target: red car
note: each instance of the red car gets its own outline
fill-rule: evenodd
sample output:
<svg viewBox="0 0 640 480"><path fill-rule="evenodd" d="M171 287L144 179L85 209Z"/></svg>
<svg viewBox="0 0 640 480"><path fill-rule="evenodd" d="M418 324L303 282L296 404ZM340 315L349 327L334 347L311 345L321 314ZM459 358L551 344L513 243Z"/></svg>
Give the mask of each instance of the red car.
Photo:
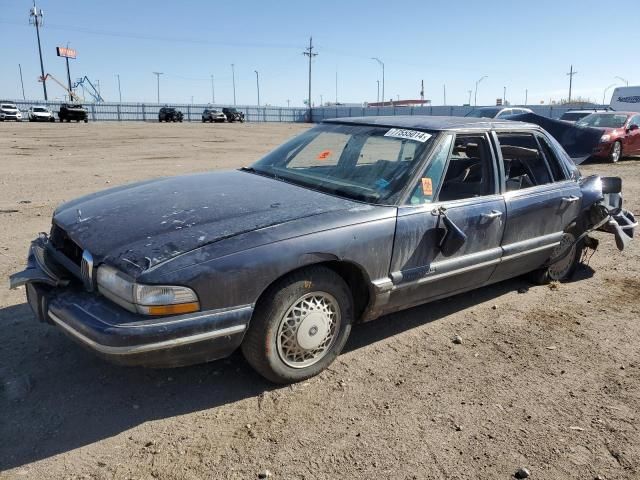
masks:
<svg viewBox="0 0 640 480"><path fill-rule="evenodd" d="M587 116L577 122L576 126L586 126L604 129L599 145L592 151L592 156L597 158L607 159L614 164L624 156L640 155L640 113L636 112L621 112L614 111L605 113L595 113Z"/></svg>

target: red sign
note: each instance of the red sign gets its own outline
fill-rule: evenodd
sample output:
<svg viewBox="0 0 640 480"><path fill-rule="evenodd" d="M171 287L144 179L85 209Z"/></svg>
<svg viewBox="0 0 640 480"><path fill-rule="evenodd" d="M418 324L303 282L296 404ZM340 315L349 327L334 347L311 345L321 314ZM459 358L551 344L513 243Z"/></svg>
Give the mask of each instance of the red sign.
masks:
<svg viewBox="0 0 640 480"><path fill-rule="evenodd" d="M56 47L57 55L57 56L75 59L77 54L76 50L74 49L63 47Z"/></svg>

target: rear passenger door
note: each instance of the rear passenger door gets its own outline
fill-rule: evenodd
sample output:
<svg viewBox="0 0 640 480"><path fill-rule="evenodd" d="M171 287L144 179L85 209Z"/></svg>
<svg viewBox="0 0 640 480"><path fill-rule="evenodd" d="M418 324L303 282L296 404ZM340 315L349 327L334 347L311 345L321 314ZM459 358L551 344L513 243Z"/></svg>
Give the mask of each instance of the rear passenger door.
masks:
<svg viewBox="0 0 640 480"><path fill-rule="evenodd" d="M640 127L640 115L634 115L629 121L627 125L627 133L629 148L625 153L636 155L640 155L640 128L631 129L632 125L637 125L635 126Z"/></svg>
<svg viewBox="0 0 640 480"><path fill-rule="evenodd" d="M521 132L498 132L494 134L498 150L503 177L506 206L506 225L502 242L503 252L502 262L493 275L493 280L501 280L536 269L548 259L552 250L559 242L565 230L575 219L580 211L582 195L577 180L573 179L560 160L545 135L536 131L525 131Z"/></svg>
<svg viewBox="0 0 640 480"><path fill-rule="evenodd" d="M504 200L499 191L497 168L489 136L485 133L468 134L445 134L435 149L430 160L414 186L405 205L399 208L390 274L394 287L389 299L391 310L395 307L414 305L482 285L489 280L502 254L501 243L506 213ZM443 226L438 214L439 207L444 207L448 218L467 235L467 242L458 250L446 258L438 248Z"/></svg>

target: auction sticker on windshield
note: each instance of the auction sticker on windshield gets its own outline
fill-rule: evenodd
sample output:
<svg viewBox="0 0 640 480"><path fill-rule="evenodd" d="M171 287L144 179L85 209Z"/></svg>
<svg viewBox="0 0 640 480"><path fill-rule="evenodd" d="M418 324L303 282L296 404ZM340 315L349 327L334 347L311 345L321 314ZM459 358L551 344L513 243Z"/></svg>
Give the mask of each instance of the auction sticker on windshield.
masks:
<svg viewBox="0 0 640 480"><path fill-rule="evenodd" d="M384 136L389 137L401 138L406 139L417 141L423 143L430 139L432 135L424 132L406 129L393 128L386 132Z"/></svg>

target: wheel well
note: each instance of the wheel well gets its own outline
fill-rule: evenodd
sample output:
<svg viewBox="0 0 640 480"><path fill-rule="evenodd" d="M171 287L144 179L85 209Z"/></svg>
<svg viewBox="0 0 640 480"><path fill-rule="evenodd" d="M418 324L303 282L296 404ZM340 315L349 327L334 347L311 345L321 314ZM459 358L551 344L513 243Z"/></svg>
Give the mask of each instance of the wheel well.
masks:
<svg viewBox="0 0 640 480"><path fill-rule="evenodd" d="M256 306L278 281L287 276L313 266L324 266L332 270L344 280L351 292L354 304L354 319L356 322L361 319L370 301L371 296L370 287L370 282L365 272L358 266L350 262L335 260L321 262L310 264L288 272L279 277L266 287L260 295L256 302Z"/></svg>

